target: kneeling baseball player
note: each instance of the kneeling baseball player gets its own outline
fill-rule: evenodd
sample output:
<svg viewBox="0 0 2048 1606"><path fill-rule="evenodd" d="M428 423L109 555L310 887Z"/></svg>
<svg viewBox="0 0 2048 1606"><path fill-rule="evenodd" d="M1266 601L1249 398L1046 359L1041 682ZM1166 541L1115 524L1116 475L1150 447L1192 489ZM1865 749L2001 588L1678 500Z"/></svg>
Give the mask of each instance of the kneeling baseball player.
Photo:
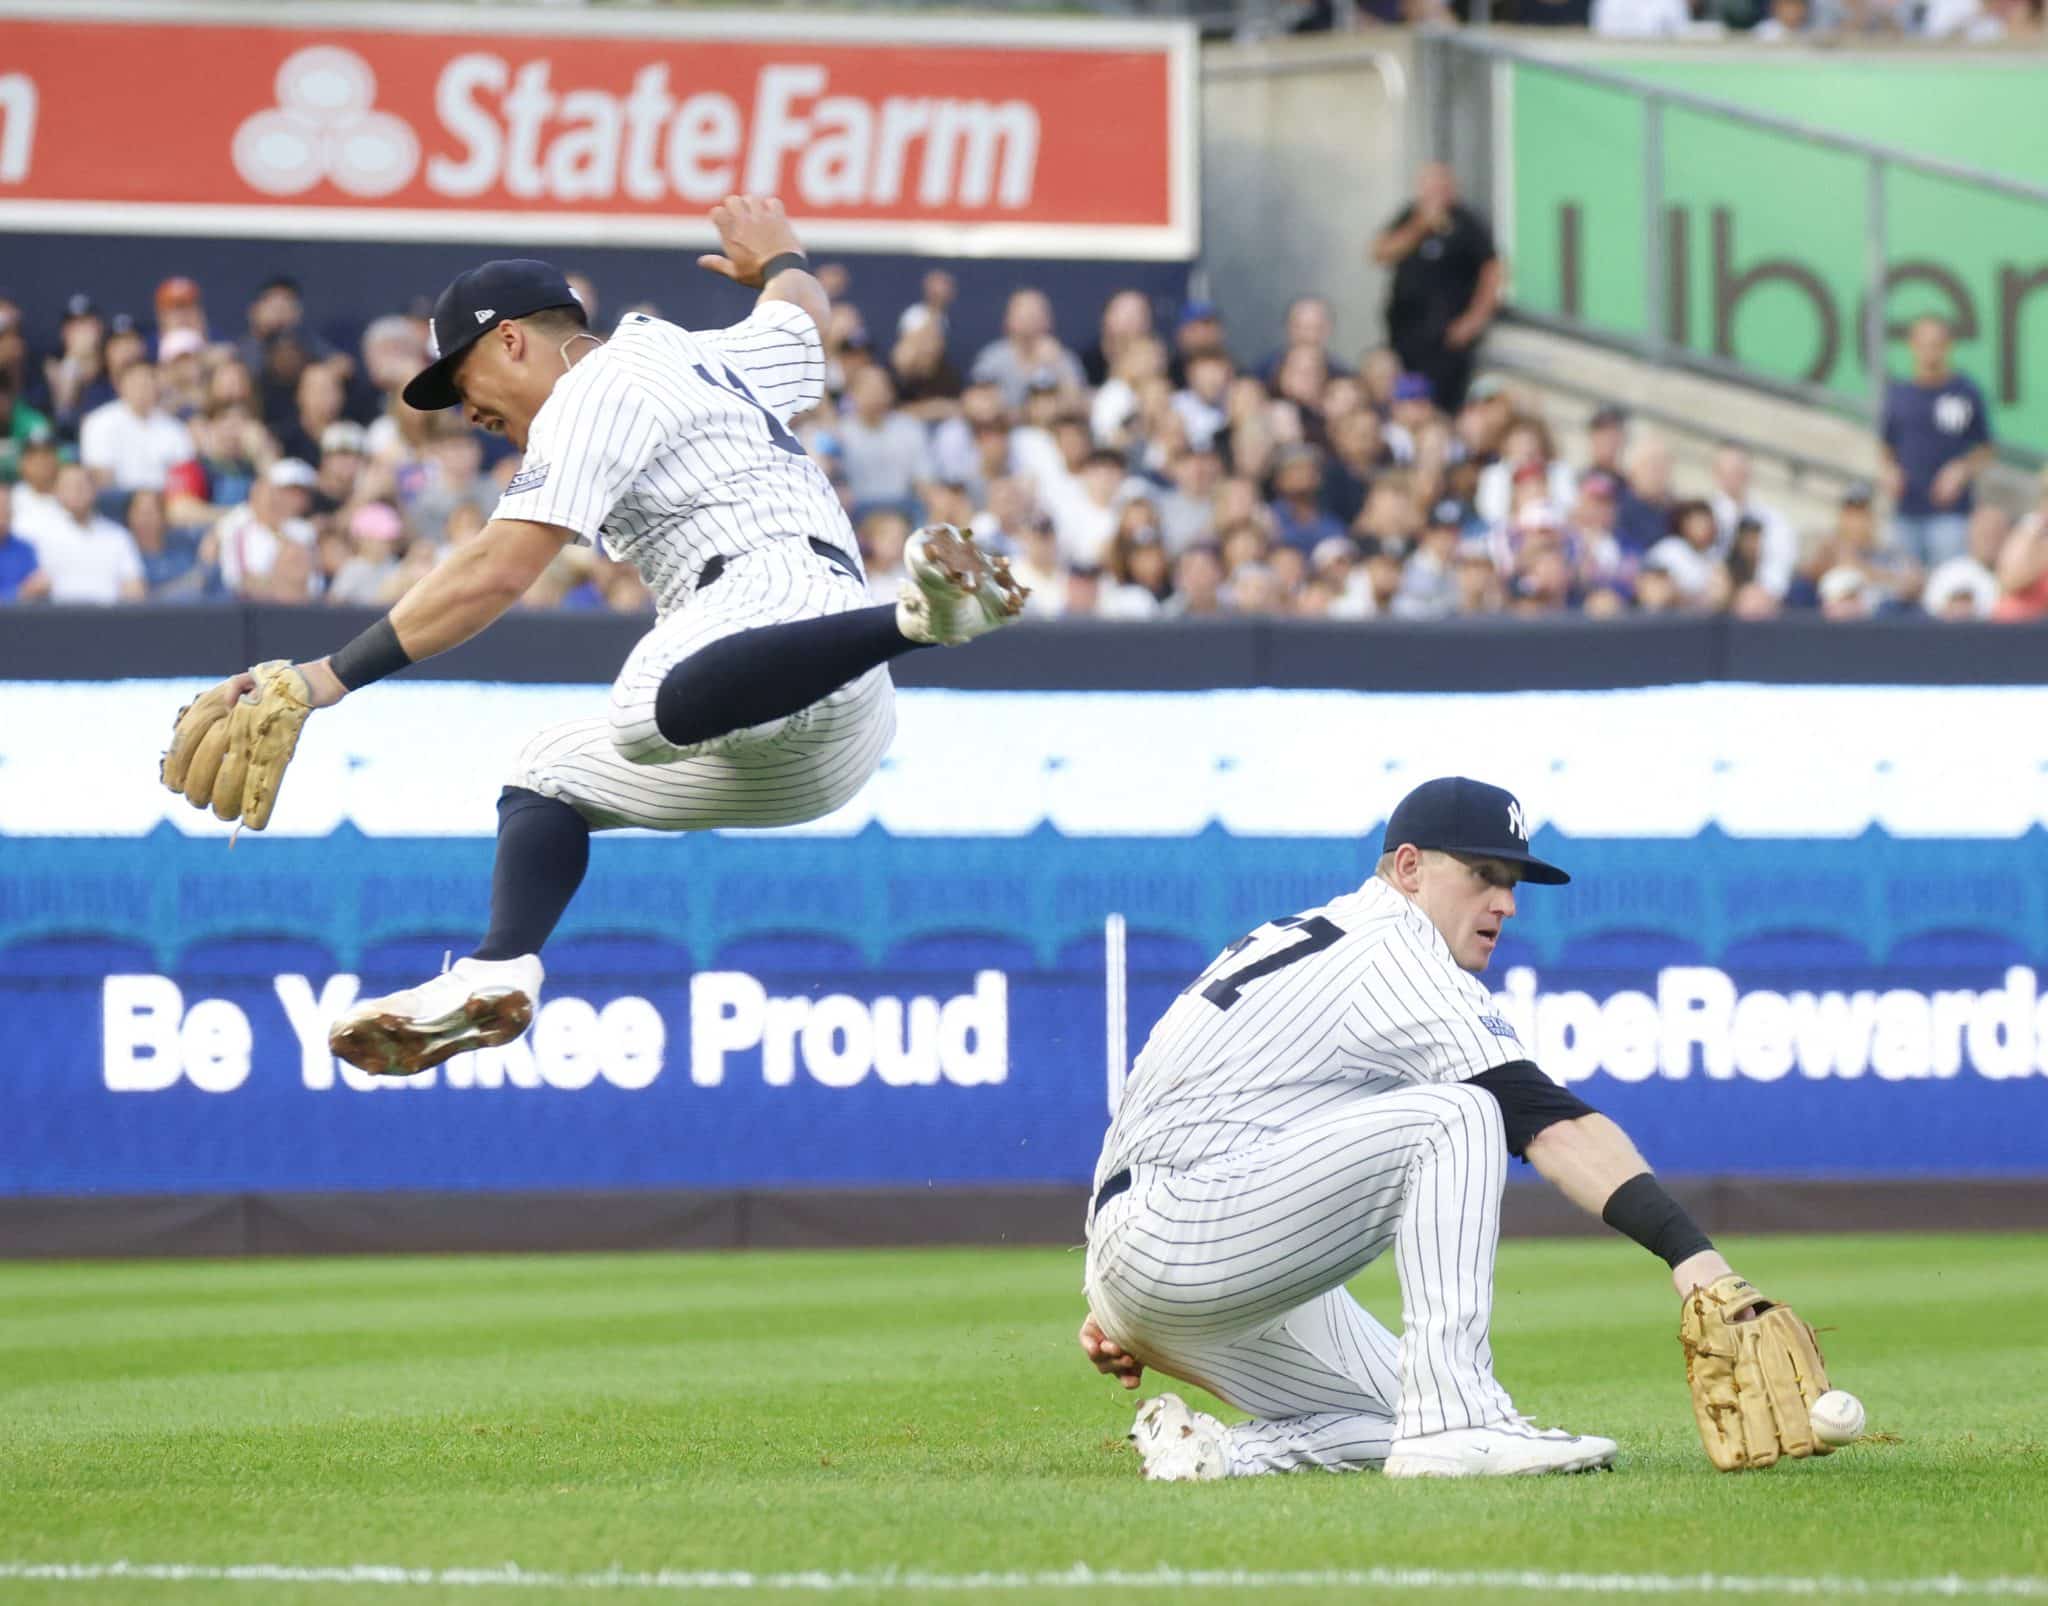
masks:
<svg viewBox="0 0 2048 1606"><path fill-rule="evenodd" d="M225 681L181 712L162 778L194 803L261 829L307 713L471 638L514 606L567 544L599 540L641 572L659 614L612 686L609 709L538 734L501 793L489 930L475 952L420 986L357 1004L332 1026L332 1051L369 1073L414 1074L467 1049L510 1042L529 1025L544 981L539 953L584 877L593 829L759 827L810 821L848 802L874 773L895 729L889 660L922 645L963 643L1017 617L1024 597L1004 566L947 525L913 535L899 602L871 607L855 538L833 489L787 424L822 398L827 301L777 200L735 195L711 212L723 249L699 265L762 292L750 317L730 328L700 333L636 312L607 341L592 333L562 272L538 260L492 261L456 278L433 309L434 361L405 387L405 401L419 410L461 407L471 424L506 435L525 455L486 528L413 586L386 618L327 659L263 665Z"/></svg>
<svg viewBox="0 0 2048 1606"><path fill-rule="evenodd" d="M1200 1480L1294 1470L1382 1468L1388 1476L1484 1476L1579 1471L1611 1465L1612 1439L1538 1427L1521 1416L1495 1376L1488 1327L1507 1156L1521 1156L1571 1200L1666 1261L1683 1302L1681 1329L1697 1421L1711 1459L1724 1470L1823 1452L1807 1413L1829 1384L1810 1327L1741 1279L1661 1185L1623 1131L1533 1065L1481 981L1522 883L1565 884L1567 873L1530 853L1523 809L1508 791L1470 779L1445 777L1415 788L1391 815L1375 877L1318 909L1270 922L1227 948L1163 1015L1138 1058L1100 1156L1089 1220L1082 1347L1096 1367L1135 1390L1146 1366L1204 1388L1254 1417L1230 1428L1165 1393L1141 1405L1132 1436L1149 1479ZM1344 1284L1392 1247L1404 1307L1399 1339L1350 1297Z"/></svg>

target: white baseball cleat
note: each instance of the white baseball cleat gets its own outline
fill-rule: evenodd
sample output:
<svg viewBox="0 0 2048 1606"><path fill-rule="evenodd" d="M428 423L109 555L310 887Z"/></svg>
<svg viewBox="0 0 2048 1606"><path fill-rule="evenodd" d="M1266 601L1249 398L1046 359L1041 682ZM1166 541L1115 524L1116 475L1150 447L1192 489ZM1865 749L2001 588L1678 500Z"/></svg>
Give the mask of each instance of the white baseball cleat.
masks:
<svg viewBox="0 0 2048 1606"><path fill-rule="evenodd" d="M1211 1481L1227 1477L1229 1466L1225 1426L1211 1415L1191 1410L1178 1396L1168 1393L1147 1400L1139 1407L1129 1438L1141 1456L1144 1478L1154 1481Z"/></svg>
<svg viewBox="0 0 2048 1606"><path fill-rule="evenodd" d="M1516 1418L1492 1425L1396 1439L1382 1470L1387 1477L1455 1477L1531 1475L1588 1471L1611 1466L1618 1447L1614 1441L1599 1436L1571 1434L1561 1429L1539 1430L1525 1419Z"/></svg>
<svg viewBox="0 0 2048 1606"><path fill-rule="evenodd" d="M958 646L1018 618L1028 592L1011 576L1006 560L983 553L970 535L948 524L922 527L909 538L903 555L907 576L900 587L897 614L898 628L908 640L924 643Z"/></svg>
<svg viewBox="0 0 2048 1606"><path fill-rule="evenodd" d="M328 1036L330 1051L359 1069L378 1075L413 1075L468 1049L502 1045L520 1036L531 1022L544 978L543 964L535 954L502 961L462 958L439 976L419 986L358 1003L334 1021Z"/></svg>

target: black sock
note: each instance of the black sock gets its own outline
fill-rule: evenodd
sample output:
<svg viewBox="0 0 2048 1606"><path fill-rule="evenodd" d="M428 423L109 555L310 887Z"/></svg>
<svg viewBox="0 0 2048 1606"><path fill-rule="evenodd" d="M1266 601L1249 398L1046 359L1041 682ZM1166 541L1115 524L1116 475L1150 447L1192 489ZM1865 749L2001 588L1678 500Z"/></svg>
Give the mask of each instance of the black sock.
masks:
<svg viewBox="0 0 2048 1606"><path fill-rule="evenodd" d="M571 805L524 788L509 786L502 790L498 805L500 824L494 871L489 930L472 957L487 960L503 960L538 952L554 929L584 877L588 865L590 825Z"/></svg>
<svg viewBox="0 0 2048 1606"><path fill-rule="evenodd" d="M752 629L715 642L669 669L656 695L655 720L662 737L676 746L688 746L797 713L877 666L918 647L897 629L895 605L879 606Z"/></svg>

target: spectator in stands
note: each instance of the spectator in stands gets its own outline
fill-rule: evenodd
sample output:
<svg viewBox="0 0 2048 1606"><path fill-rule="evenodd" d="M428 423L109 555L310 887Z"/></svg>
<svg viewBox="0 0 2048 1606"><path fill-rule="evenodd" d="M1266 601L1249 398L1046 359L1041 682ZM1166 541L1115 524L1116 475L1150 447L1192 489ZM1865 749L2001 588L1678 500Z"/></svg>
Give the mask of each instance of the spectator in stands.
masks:
<svg viewBox="0 0 2048 1606"><path fill-rule="evenodd" d="M1488 543L1484 537L1465 537L1457 548L1454 578L1456 589L1455 613L1466 616L1485 615L1501 612L1505 605L1505 590Z"/></svg>
<svg viewBox="0 0 2048 1606"><path fill-rule="evenodd" d="M1439 619L1455 611L1458 601L1457 563L1465 512L1457 502L1446 499L1433 505L1413 553L1405 565L1392 610L1397 617L1412 619Z"/></svg>
<svg viewBox="0 0 2048 1606"><path fill-rule="evenodd" d="M1328 300L1318 295L1304 295L1291 302L1285 315L1283 344L1264 359L1257 367L1259 377L1278 392L1278 373L1290 353L1303 350L1314 351L1321 359L1325 373L1335 375L1349 372L1337 358L1333 345L1334 321Z"/></svg>
<svg viewBox="0 0 2048 1606"><path fill-rule="evenodd" d="M1158 515L1146 499L1138 497L1126 502L1120 513L1118 527L1105 553L1106 580L1098 610L1104 617L1141 618L1156 617L1171 591L1171 564L1166 551Z"/></svg>
<svg viewBox="0 0 2048 1606"><path fill-rule="evenodd" d="M1167 362L1164 344L1147 334L1121 343L1107 376L1093 399L1090 409L1090 428L1097 444L1130 453L1143 438L1137 426L1142 394L1150 383L1165 379Z"/></svg>
<svg viewBox="0 0 2048 1606"><path fill-rule="evenodd" d="M41 529L65 517L54 493L62 459L54 429L43 429L22 442L18 462L19 477L12 492L14 531L33 542Z"/></svg>
<svg viewBox="0 0 2048 1606"><path fill-rule="evenodd" d="M869 510L859 521L857 535L871 597L877 603L894 603L905 576L904 553L912 529L910 520L899 507L882 505ZM920 328L932 328L928 320Z"/></svg>
<svg viewBox="0 0 2048 1606"><path fill-rule="evenodd" d="M2048 616L2048 470L2043 470L2039 484L2039 497L2036 507L2017 522L1999 554L1994 568L2001 592L1991 617L2003 621L2023 621Z"/></svg>
<svg viewBox="0 0 2048 1606"><path fill-rule="evenodd" d="M1738 526L1746 519L1757 525L1761 548L1751 578L1776 597L1783 598L1798 565L1800 541L1796 529L1776 508L1755 498L1751 489L1752 469L1750 454L1737 444L1724 441L1716 450L1711 469L1715 489L1709 499L1720 534L1722 550L1726 551L1734 542Z"/></svg>
<svg viewBox="0 0 2048 1606"><path fill-rule="evenodd" d="M1985 398L1974 382L1951 367L1951 333L1946 321L1930 316L1915 319L1908 336L1913 362L1912 377L1887 384L1881 429L1882 464L1886 487L1894 502L1893 539L1918 563L1930 567L1966 550L1968 518L1974 504L1974 480L1994 455Z"/></svg>
<svg viewBox="0 0 2048 1606"><path fill-rule="evenodd" d="M307 362L324 361L335 356L330 347L305 326L303 297L297 281L284 274L266 280L247 309L245 334L238 343L238 355L251 372L261 374L268 365L269 357L279 341L290 340ZM290 379L296 383L296 369Z"/></svg>
<svg viewBox="0 0 2048 1606"><path fill-rule="evenodd" d="M39 528L34 539L40 566L49 575L49 599L57 604L106 605L143 599L146 589L143 567L132 538L122 526L96 512L98 487L91 472L82 463L65 464L57 474L55 495L63 517Z"/></svg>
<svg viewBox="0 0 2048 1606"><path fill-rule="evenodd" d="M0 393L15 400L18 405L28 405L30 388L38 381L30 365L21 308L10 296L0 291Z"/></svg>
<svg viewBox="0 0 2048 1606"><path fill-rule="evenodd" d="M1057 340L1050 301L1042 291L1026 287L1012 293L1005 310L1002 337L982 349L972 365L972 379L997 384L1008 407L1019 408L1033 379L1049 376L1061 390L1079 395L1086 383L1078 358Z"/></svg>
<svg viewBox="0 0 2048 1606"><path fill-rule="evenodd" d="M1656 436L1644 436L1627 452L1628 472L1617 499L1615 533L1624 554L1644 554L1671 532L1676 504L1671 493L1672 458L1668 445Z"/></svg>
<svg viewBox="0 0 2048 1606"><path fill-rule="evenodd" d="M1168 466L1169 486L1151 497L1159 513L1163 538L1169 554L1177 555L1192 546L1214 539L1213 496L1223 474L1220 456L1212 449L1183 448L1174 454Z"/></svg>
<svg viewBox="0 0 2048 1606"><path fill-rule="evenodd" d="M13 492L9 485L0 481L0 603L28 603L47 599L51 588L50 576L41 567L36 547L15 530L13 519Z"/></svg>
<svg viewBox="0 0 2048 1606"><path fill-rule="evenodd" d="M1218 308L1211 302L1197 300L1186 303L1182 308L1175 326L1173 355L1169 367L1169 377L1178 387L1189 387L1189 366L1196 357L1213 354L1220 355L1235 369L1222 316Z"/></svg>
<svg viewBox="0 0 2048 1606"><path fill-rule="evenodd" d="M123 521L140 558L148 596L153 600L200 597L206 590L211 575L201 564L199 554L203 531L188 526L171 524L164 493L143 489L132 492L126 500Z"/></svg>
<svg viewBox="0 0 2048 1606"><path fill-rule="evenodd" d="M1347 528L1323 507L1323 467L1321 454L1312 446L1304 444L1287 447L1278 454L1273 474L1274 497L1271 506L1277 539L1307 555L1326 540L1344 537Z"/></svg>
<svg viewBox="0 0 2048 1606"><path fill-rule="evenodd" d="M1387 311L1389 340L1405 369L1428 376L1435 401L1450 415L1459 412L1471 379L1477 346L1496 310L1503 285L1503 271L1487 221L1459 200L1456 176L1446 163L1432 162L1420 169L1415 199L1381 231L1372 248L1373 259L1393 272Z"/></svg>
<svg viewBox="0 0 2048 1606"><path fill-rule="evenodd" d="M1144 292L1134 289L1123 289L1112 295L1102 309L1097 341L1080 355L1084 379L1089 386L1101 388L1117 370L1127 350L1134 344L1154 339L1154 324L1151 302Z"/></svg>
<svg viewBox="0 0 2048 1606"><path fill-rule="evenodd" d="M309 586L315 530L306 517L317 476L311 466L298 459L279 459L257 478L244 505L230 509L211 529L201 547L201 560L218 567L224 587L232 594L250 600L277 601L303 600ZM307 562L279 561L289 549L297 549Z"/></svg>
<svg viewBox="0 0 2048 1606"><path fill-rule="evenodd" d="M473 430L444 428L428 438L423 454L419 476L400 475L398 486L402 510L414 535L438 540L457 507L471 505L488 516L499 498L499 492L483 471L481 440Z"/></svg>
<svg viewBox="0 0 2048 1606"><path fill-rule="evenodd" d="M1923 587L1925 568L1900 548L1880 545L1874 509L1874 491L1868 484L1850 486L1839 506L1834 530L1817 548L1804 570L1805 587L1795 584L1790 601L1816 600L1827 617L1861 617L1888 605L1914 603ZM1827 613L1829 575L1837 575L1832 594L1839 605L1833 614ZM1854 588L1838 576L1845 571L1854 573L1862 584Z"/></svg>
<svg viewBox="0 0 2048 1606"><path fill-rule="evenodd" d="M894 381L901 410L926 426L934 425L958 411L963 385L962 377L947 355L942 323L928 319L898 334L890 358L890 372Z"/></svg>
<svg viewBox="0 0 2048 1606"><path fill-rule="evenodd" d="M1323 406L1330 376L1325 356L1319 348L1299 345L1286 352L1268 386L1274 399L1292 405L1298 417L1303 439L1320 448L1328 444Z"/></svg>
<svg viewBox="0 0 2048 1606"><path fill-rule="evenodd" d="M13 388L13 378L5 366L0 366L0 483L12 483L19 475L19 458L24 443L34 436L53 432L52 424L47 416L19 397ZM6 331L0 326L0 339L5 339Z"/></svg>
<svg viewBox="0 0 2048 1606"><path fill-rule="evenodd" d="M186 332L197 336L201 347L207 344L209 331L200 287L192 278L180 275L164 278L156 288L153 297L159 341L158 361L168 361L162 350L162 342L175 332Z"/></svg>
<svg viewBox="0 0 2048 1606"><path fill-rule="evenodd" d="M80 458L100 487L126 491L143 488L163 490L171 468L194 459L195 449L189 429L162 407L156 368L145 360L130 364L121 375L117 398L85 415L80 428Z"/></svg>
<svg viewBox="0 0 2048 1606"><path fill-rule="evenodd" d="M1550 431L1539 416L1529 415L1518 417L1505 436L1499 458L1481 471L1474 505L1480 517L1492 524L1505 520L1514 509L1517 484L1534 484L1536 494L1556 508L1570 507L1574 499L1577 477L1568 465L1557 459Z"/></svg>
<svg viewBox="0 0 2048 1606"><path fill-rule="evenodd" d="M1172 592L1162 611L1170 617L1215 617L1223 612L1222 593L1225 577L1220 548L1207 542L1186 548L1174 562Z"/></svg>
<svg viewBox="0 0 2048 1606"><path fill-rule="evenodd" d="M44 361L44 410L62 435L73 439L85 413L116 398L106 374L105 351L106 325L90 296L80 293L69 297L59 331L60 351Z"/></svg>
<svg viewBox="0 0 2048 1606"><path fill-rule="evenodd" d="M848 485L856 509L881 504L907 506L919 495L919 486L931 473L926 426L896 407L896 388L888 371L876 364L859 373L848 394L849 407L841 418L838 432L843 452Z"/></svg>
<svg viewBox="0 0 2048 1606"><path fill-rule="evenodd" d="M1920 32L1927 38L1974 43L2036 39L2041 34L2041 18L2036 0L1930 0L1923 11Z"/></svg>
<svg viewBox="0 0 2048 1606"><path fill-rule="evenodd" d="M205 359L208 348L202 336L191 328L178 327L162 335L159 341L157 371L161 403L165 412L187 426L207 406L209 377Z"/></svg>
<svg viewBox="0 0 2048 1606"><path fill-rule="evenodd" d="M377 606L394 599L399 587L405 543L403 521L397 509L388 502L374 501L358 505L348 516L345 531L347 556L325 585L325 600L336 605Z"/></svg>
<svg viewBox="0 0 2048 1606"><path fill-rule="evenodd" d="M370 400L366 412L357 418L369 426L368 451L379 458L390 455L400 435L399 414L404 407L399 394L404 386L427 362L426 339L411 319L395 314L374 319L366 328L360 343L361 370Z"/></svg>
<svg viewBox="0 0 2048 1606"><path fill-rule="evenodd" d="M2013 520L1999 507L1985 505L1977 507L1970 520L1967 551L1938 565L1929 573L1921 595L1921 605L1928 614L1941 619L1982 619L1991 617L2002 593L1994 568L2013 530Z"/></svg>
<svg viewBox="0 0 2048 1606"><path fill-rule="evenodd" d="M1371 478L1392 462L1384 442L1379 415L1367 407L1340 417L1330 426L1330 456L1324 472L1324 508L1347 529L1362 510Z"/></svg>
<svg viewBox="0 0 2048 1606"><path fill-rule="evenodd" d="M1026 602L1026 615L1033 617L1056 617L1064 611L1067 598L1067 568L1051 518L1041 513L1032 513L1023 520L1015 552L1009 560L1013 575L1029 592Z"/></svg>
<svg viewBox="0 0 2048 1606"><path fill-rule="evenodd" d="M1591 29L1597 35L1610 38L1669 38L1683 36L1692 30L1693 20L1686 0L1592 0L1590 11Z"/></svg>
<svg viewBox="0 0 2048 1606"><path fill-rule="evenodd" d="M318 461L324 434L330 426L343 419L346 399L345 385L337 367L313 363L303 370L297 383L292 417L275 432L283 454L309 462Z"/></svg>
<svg viewBox="0 0 2048 1606"><path fill-rule="evenodd" d="M1706 501L1694 499L1678 503L1671 514L1671 533L1651 547L1643 562L1663 570L1672 580L1685 607L1695 611L1716 611L1725 607L1732 590L1731 577L1719 554L1719 533L1712 508Z"/></svg>
<svg viewBox="0 0 2048 1606"><path fill-rule="evenodd" d="M1210 350L1194 353L1186 363L1186 384L1173 396L1173 408L1181 419L1189 445L1198 449L1207 449L1216 444L1229 421L1228 402L1234 371L1230 357L1224 351Z"/></svg>
<svg viewBox="0 0 2048 1606"><path fill-rule="evenodd" d="M1290 404L1273 401L1257 378L1247 375L1232 381L1225 400L1227 428L1222 447L1234 473L1263 481L1269 476L1278 450L1302 442L1299 415Z"/></svg>
<svg viewBox="0 0 2048 1606"><path fill-rule="evenodd" d="M1811 30L1812 20L1808 0L1771 0L1770 14L1750 30L1750 37L1761 42L1784 42L1803 38Z"/></svg>
<svg viewBox="0 0 2048 1606"><path fill-rule="evenodd" d="M312 510L315 515L330 515L343 510L355 499L359 483L368 461L366 432L362 426L347 419L340 419L326 426L318 441L318 475L312 498Z"/></svg>
<svg viewBox="0 0 2048 1606"><path fill-rule="evenodd" d="M1597 408L1587 426L1587 458L1583 472L1607 474L1619 485L1626 477L1626 457L1628 426L1628 416L1618 407L1610 405Z"/></svg>
<svg viewBox="0 0 2048 1606"><path fill-rule="evenodd" d="M920 288L920 299L906 307L898 316L897 336L927 326L935 328L943 349L950 333L950 310L959 296L957 281L949 271L935 268L924 273Z"/></svg>

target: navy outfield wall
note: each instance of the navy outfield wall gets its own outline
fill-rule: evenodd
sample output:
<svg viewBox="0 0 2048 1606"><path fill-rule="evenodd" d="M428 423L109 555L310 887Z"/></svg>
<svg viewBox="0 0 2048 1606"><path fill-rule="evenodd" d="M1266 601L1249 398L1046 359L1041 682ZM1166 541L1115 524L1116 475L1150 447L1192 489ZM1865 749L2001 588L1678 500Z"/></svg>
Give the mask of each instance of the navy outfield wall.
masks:
<svg viewBox="0 0 2048 1606"><path fill-rule="evenodd" d="M599 325L608 329L628 307L651 302L663 316L692 327L717 327L744 317L754 297L695 266L697 249L577 248L509 239L493 245L101 235L0 234L0 287L19 301L32 349L56 350L63 305L72 294L86 292L109 315L126 312L150 328L156 284L179 273L200 283L213 335L230 340L244 333L246 309L263 283L280 274L296 279L303 289L309 327L353 355L367 321L437 294L454 276L486 258L535 256L590 276L600 295ZM950 352L963 369L982 344L998 337L1005 299L1014 288L1043 288L1069 316L1060 333L1077 350L1094 339L1100 306L1118 289L1139 288L1152 297L1159 322L1168 327L1185 294L1189 267L1184 263L985 258L817 251L815 261L843 263L852 276L846 300L863 310L871 340L886 352L900 311L920 299L924 274L943 266L958 280L959 296L948 315ZM1263 350L1277 331L1244 331L1245 341Z"/></svg>

